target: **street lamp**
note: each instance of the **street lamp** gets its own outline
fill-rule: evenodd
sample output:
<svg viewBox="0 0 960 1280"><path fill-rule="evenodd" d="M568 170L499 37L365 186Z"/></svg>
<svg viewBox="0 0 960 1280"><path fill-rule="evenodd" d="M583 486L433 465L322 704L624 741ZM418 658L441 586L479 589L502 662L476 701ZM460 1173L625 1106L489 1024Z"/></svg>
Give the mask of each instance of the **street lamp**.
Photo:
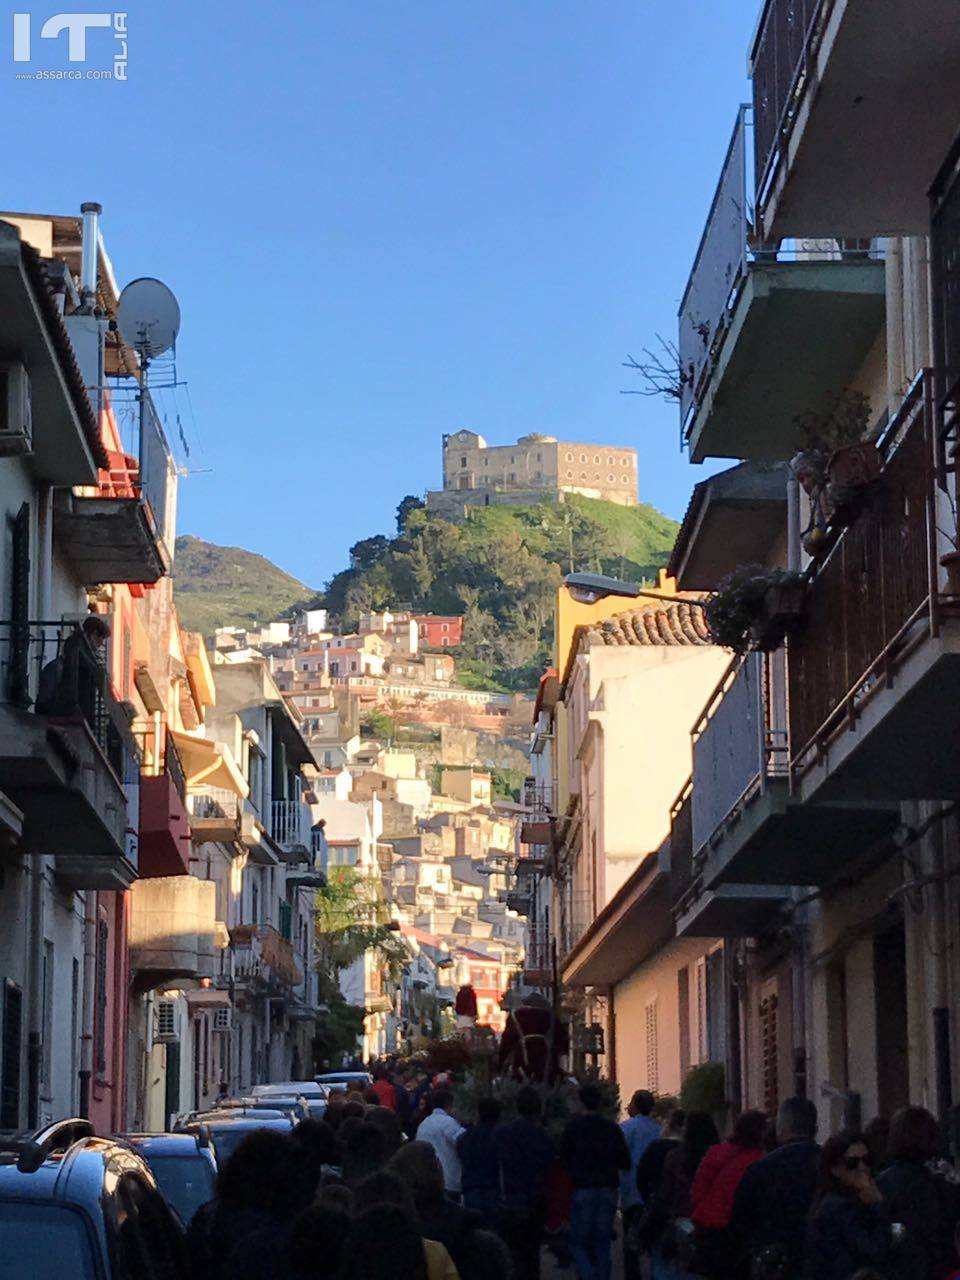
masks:
<svg viewBox="0 0 960 1280"><path fill-rule="evenodd" d="M573 573L565 576L563 581L575 601L585 604L592 604L609 597L635 598L644 597L668 603L681 603L703 608L706 604L701 600L685 596L670 595L604 575L588 573Z"/></svg>

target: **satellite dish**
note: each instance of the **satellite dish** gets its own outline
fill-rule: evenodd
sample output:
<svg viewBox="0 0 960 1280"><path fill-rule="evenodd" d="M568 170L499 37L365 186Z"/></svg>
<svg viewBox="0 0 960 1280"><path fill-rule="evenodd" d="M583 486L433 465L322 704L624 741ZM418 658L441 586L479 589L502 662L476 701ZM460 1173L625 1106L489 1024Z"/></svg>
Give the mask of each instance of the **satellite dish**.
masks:
<svg viewBox="0 0 960 1280"><path fill-rule="evenodd" d="M119 299L117 315L118 326L123 339L139 353L142 359L150 360L171 348L175 343L180 324L180 309L175 296L167 286L157 279L147 277L133 280L123 290Z"/></svg>

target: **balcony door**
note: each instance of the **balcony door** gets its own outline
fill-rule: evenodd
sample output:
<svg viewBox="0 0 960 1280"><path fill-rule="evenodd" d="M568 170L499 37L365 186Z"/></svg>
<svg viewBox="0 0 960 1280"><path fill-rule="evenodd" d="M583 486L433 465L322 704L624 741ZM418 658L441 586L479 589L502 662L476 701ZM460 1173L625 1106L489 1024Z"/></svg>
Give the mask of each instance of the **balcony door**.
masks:
<svg viewBox="0 0 960 1280"><path fill-rule="evenodd" d="M908 1025L905 928L902 920L897 926L878 935L874 941L874 966L875 970L878 1114L888 1116L909 1102Z"/></svg>

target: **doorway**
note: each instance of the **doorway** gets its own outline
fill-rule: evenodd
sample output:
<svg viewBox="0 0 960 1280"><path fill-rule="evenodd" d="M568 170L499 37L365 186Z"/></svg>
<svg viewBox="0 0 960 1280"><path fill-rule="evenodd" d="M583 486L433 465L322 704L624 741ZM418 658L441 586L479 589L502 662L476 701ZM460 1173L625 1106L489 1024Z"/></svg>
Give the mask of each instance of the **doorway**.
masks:
<svg viewBox="0 0 960 1280"><path fill-rule="evenodd" d="M894 927L876 936L874 940L874 958L877 1044L876 1048L878 1103L879 1114L888 1116L909 1102L908 1020L905 929L902 921Z"/></svg>

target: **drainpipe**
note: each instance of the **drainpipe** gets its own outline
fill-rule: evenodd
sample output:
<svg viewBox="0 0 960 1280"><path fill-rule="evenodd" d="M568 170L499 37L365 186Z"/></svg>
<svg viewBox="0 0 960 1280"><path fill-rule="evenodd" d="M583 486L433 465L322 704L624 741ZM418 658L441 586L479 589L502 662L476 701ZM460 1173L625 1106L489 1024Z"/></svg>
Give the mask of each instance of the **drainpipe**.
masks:
<svg viewBox="0 0 960 1280"><path fill-rule="evenodd" d="M29 1026L27 1046L27 1126L32 1129L39 1128L40 1081L43 1027L43 959L45 858L32 859L29 908L30 916L30 950L28 958Z"/></svg>
<svg viewBox="0 0 960 1280"><path fill-rule="evenodd" d="M80 1087L80 1116L88 1119L90 1114L93 1061L94 999L96 957L96 891L88 890L83 894L85 903L81 1048Z"/></svg>
<svg viewBox="0 0 960 1280"><path fill-rule="evenodd" d="M886 389L888 404L892 412L901 399L907 376L904 369L904 353L903 240L891 237L885 244L886 341L887 385Z"/></svg>
<svg viewBox="0 0 960 1280"><path fill-rule="evenodd" d="M30 1128L39 1127L40 1081L43 1047L43 1016L44 895L47 858L30 859L28 951L27 960L28 1000L27 1073L27 1123ZM38 555L35 601L41 620L49 619L52 608L52 563L53 489L48 483L37 487L37 533Z"/></svg>

